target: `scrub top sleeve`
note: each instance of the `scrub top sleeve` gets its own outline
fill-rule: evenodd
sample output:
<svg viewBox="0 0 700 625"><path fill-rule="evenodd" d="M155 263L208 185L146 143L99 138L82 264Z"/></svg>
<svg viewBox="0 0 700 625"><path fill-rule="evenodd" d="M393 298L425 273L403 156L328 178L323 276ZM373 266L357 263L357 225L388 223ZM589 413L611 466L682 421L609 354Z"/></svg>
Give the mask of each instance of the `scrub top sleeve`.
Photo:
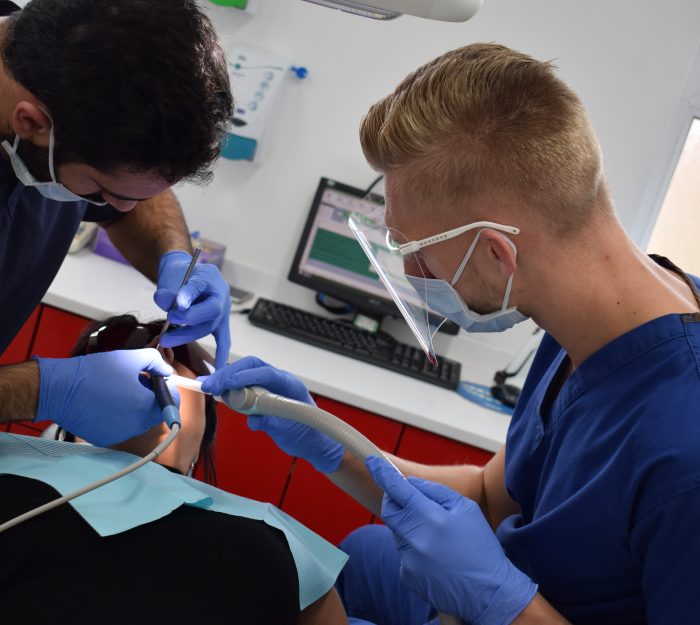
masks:
<svg viewBox="0 0 700 625"><path fill-rule="evenodd" d="M673 494L639 519L633 528L631 536L632 547L642 567L642 590L647 609L648 625L658 625L672 623L676 625L698 625L698 567L700 563L700 541L698 535L700 524L700 476L677 486Z"/></svg>
<svg viewBox="0 0 700 625"><path fill-rule="evenodd" d="M88 204L83 217L83 221L92 222L101 222L110 221L123 216L123 213L108 204L103 206Z"/></svg>

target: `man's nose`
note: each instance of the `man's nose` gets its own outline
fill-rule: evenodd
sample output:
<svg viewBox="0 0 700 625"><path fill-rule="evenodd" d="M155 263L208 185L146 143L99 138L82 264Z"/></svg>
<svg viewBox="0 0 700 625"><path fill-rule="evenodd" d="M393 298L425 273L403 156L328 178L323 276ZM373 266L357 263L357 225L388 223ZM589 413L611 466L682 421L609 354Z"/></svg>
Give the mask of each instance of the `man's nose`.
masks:
<svg viewBox="0 0 700 625"><path fill-rule="evenodd" d="M403 258L403 262L404 274L417 277L433 278L434 277L423 262L422 263L416 255L412 254Z"/></svg>
<svg viewBox="0 0 700 625"><path fill-rule="evenodd" d="M108 194L103 194L104 200L108 202L112 206L116 209L121 212L128 212L132 210L136 205L138 201L130 200L125 200L112 197Z"/></svg>

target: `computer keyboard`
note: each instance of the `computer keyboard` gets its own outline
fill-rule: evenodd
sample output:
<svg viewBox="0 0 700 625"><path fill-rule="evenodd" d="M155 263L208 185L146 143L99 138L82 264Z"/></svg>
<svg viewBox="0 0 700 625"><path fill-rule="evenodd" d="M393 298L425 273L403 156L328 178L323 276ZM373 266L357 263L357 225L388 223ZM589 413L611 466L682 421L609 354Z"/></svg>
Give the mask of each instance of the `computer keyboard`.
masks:
<svg viewBox="0 0 700 625"><path fill-rule="evenodd" d="M421 349L397 341L384 332L374 334L357 328L348 322L333 320L283 304L260 298L249 314L249 320L253 325L341 354L445 388L456 389L459 383L461 366L458 362L438 356L438 366L432 366Z"/></svg>

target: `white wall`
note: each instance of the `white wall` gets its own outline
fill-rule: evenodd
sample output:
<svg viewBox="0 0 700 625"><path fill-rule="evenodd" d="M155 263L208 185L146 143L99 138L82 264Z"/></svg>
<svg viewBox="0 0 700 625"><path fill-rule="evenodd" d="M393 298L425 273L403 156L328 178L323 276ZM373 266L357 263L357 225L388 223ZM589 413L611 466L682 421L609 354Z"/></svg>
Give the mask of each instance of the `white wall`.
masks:
<svg viewBox="0 0 700 625"><path fill-rule="evenodd" d="M362 187L371 180L373 174L363 160L357 137L358 122L371 104L386 94L410 71L446 50L475 41L496 41L543 59L555 59L562 77L581 95L599 135L606 159L606 171L621 219L639 241L646 242L670 176L668 163L678 156L689 120L678 119L683 97L700 89L687 84L693 56L700 43L700 2L693 0L487 0L475 18L463 24L438 23L406 17L384 24L343 14L297 0L258 0L259 12L254 17L200 0L215 22L224 44L248 43L278 51L310 69L310 76L303 83L290 80L260 163L222 161L217 165L215 180L208 187L180 186L176 190L192 227L228 245L228 257L278 276L286 275L319 176L324 175ZM29 0L14 0L22 7Z"/></svg>
<svg viewBox="0 0 700 625"><path fill-rule="evenodd" d="M252 17L201 0L214 20L225 44L249 43L283 53L309 68L311 74L304 82L289 81L275 122L268 135L263 159L258 163L222 161L217 165L215 180L204 189L186 185L176 188L191 227L228 245L228 257L276 275L285 275L319 177L324 175L359 186L367 185L374 174L364 162L357 137L358 123L370 104L389 92L411 70L447 50L475 41L497 41L543 59L555 59L562 78L580 94L599 134L606 159L606 170L622 221L630 227L649 181L658 146L668 133L700 35L700 3L695 0L587 0L486 0L478 16L463 24L438 23L406 17L384 24L325 9L299 0L260 0L260 12Z"/></svg>

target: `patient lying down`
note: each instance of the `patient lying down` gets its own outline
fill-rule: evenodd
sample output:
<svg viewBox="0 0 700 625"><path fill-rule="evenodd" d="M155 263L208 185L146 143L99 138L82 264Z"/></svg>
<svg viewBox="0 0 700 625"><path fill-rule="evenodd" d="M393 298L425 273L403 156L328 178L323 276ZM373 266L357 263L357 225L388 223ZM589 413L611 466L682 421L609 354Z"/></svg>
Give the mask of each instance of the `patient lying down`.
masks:
<svg viewBox="0 0 700 625"><path fill-rule="evenodd" d="M74 624L113 623L202 624L340 625L348 622L332 581L310 588L318 578L309 567L319 556L294 559L287 533L260 520L183 505L166 516L115 535L100 537L72 506L65 505L0 534L0 593L4 623L45 624L67 620ZM155 461L178 473L189 475L197 462L201 462L208 480L215 479L210 449L216 433L216 411L211 397L180 389L181 432L169 448ZM146 347L159 332L162 323L141 325L131 316L115 317L89 328L76 346L76 355L121 348ZM59 496L56 490L44 482L24 476L0 474L4 503L0 512L0 523ZM178 374L191 378L208 373L204 362L209 356L194 343L165 353ZM145 457L169 432L164 423L112 448ZM315 599L300 610L301 596Z"/></svg>

